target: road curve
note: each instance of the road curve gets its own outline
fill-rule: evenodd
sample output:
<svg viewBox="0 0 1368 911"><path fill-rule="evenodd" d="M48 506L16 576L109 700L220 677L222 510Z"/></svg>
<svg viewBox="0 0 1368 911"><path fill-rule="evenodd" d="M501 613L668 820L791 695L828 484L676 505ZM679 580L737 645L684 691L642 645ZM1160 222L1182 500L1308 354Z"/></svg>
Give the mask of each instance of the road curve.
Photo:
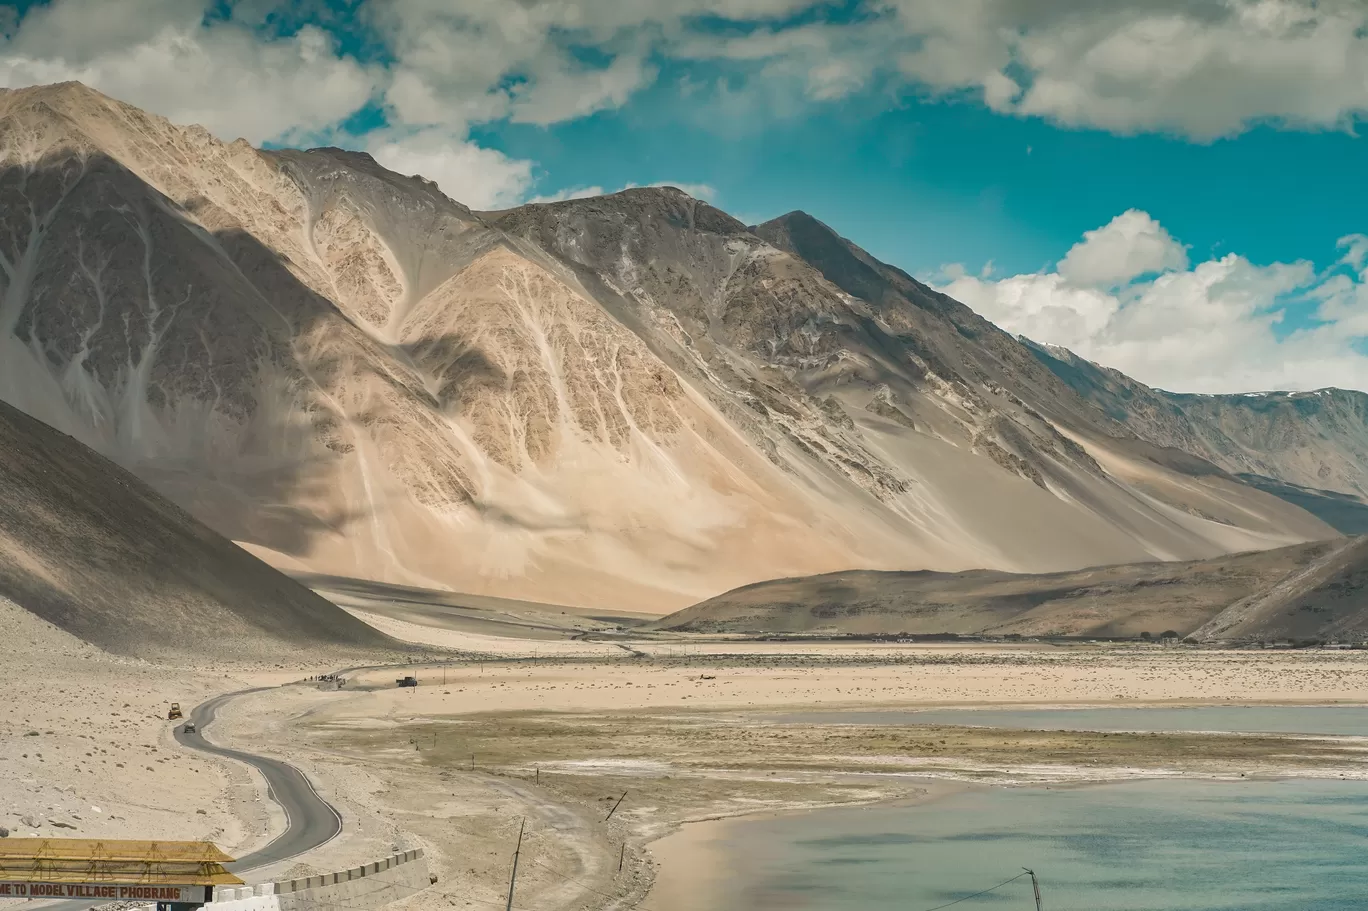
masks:
<svg viewBox="0 0 1368 911"><path fill-rule="evenodd" d="M260 688L217 696L195 707L187 719L195 724L196 734L186 734L183 725L174 730L175 739L185 747L247 764L260 771L268 784L268 796L281 807L287 818L286 830L264 847L238 859L226 867L238 874L295 857L329 842L342 831L342 819L337 810L321 797L301 771L285 762L215 745L202 736L214 721L218 709L233 698L250 693L259 692Z"/></svg>
<svg viewBox="0 0 1368 911"><path fill-rule="evenodd" d="M285 762L217 746L203 739L202 734L214 719L218 709L231 699L266 689L256 688L218 696L195 707L186 720L195 722L196 734L185 734L182 723L173 730L174 738L185 747L245 763L259 770L268 784L268 796L282 808L287 818L287 829L264 847L224 866L240 875L248 871L294 857L327 843L342 831L341 815L319 796L302 772ZM98 908L104 903L85 900L55 900L27 905L33 911L85 911Z"/></svg>

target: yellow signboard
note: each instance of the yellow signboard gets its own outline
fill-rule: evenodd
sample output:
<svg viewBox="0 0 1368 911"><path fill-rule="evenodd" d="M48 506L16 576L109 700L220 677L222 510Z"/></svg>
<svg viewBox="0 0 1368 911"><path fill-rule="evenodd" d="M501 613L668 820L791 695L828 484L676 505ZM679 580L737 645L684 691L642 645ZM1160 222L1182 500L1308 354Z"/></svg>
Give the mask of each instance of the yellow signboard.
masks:
<svg viewBox="0 0 1368 911"><path fill-rule="evenodd" d="M0 892L0 896L35 897L37 893L14 891L21 886L48 888L64 887L91 888L111 886L162 886L177 890L198 887L201 897L205 886L242 884L243 880L227 871L223 865L234 860L211 842L11 838L0 840L0 886L9 885L11 893ZM62 897L105 897L80 894L68 896L63 893Z"/></svg>

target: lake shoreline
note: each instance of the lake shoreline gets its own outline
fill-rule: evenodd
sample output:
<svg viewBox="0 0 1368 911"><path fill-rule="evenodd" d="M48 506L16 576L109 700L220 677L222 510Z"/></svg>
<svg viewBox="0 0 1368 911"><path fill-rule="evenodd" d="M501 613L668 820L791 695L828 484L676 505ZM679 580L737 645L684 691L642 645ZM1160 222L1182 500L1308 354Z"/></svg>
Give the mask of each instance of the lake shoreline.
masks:
<svg viewBox="0 0 1368 911"><path fill-rule="evenodd" d="M738 830L766 820L796 820L835 810L927 807L943 799L972 790L1069 790L1143 782L1270 783L1280 781L1327 781L1347 776L1330 772L1317 775L1311 768L1289 773L1244 774L1231 770L1199 772L1188 769L1138 769L1112 777L1082 777L1071 780L1028 780L1031 767L1024 765L1016 770L1023 780L976 781L951 777L926 778L926 791L919 797L872 801L864 804L836 803L823 806L736 813L685 821L648 843L647 849L654 860L655 880L640 906L655 911L697 911L717 908L726 882L737 878L727 846L735 843ZM1361 703L1331 702L1307 704L1209 702L1198 704L1186 703L1179 705L1118 706L1107 704L1023 707L1016 705L957 706L953 711L969 716L983 711L988 718L1000 712L1019 716L1099 712L1117 714L1134 711L1210 710L1239 712L1296 708L1350 709L1366 707ZM906 724L920 716L945 721L946 710L934 707L885 710L868 706L856 712L837 710L767 716L759 720L782 724L848 724L853 728L883 724ZM1183 729L1183 733L1226 735L1270 733L1293 740L1299 736L1368 738L1368 734L1339 734L1308 731L1236 731ZM888 721L841 721L842 716L888 716ZM1354 780L1368 779L1368 772L1355 770ZM989 724L986 729L1007 730L999 724Z"/></svg>
<svg viewBox="0 0 1368 911"><path fill-rule="evenodd" d="M768 809L688 820L648 843L647 848L655 862L655 880L641 904L653 911L693 911L712 906L709 902L715 898L718 881L707 877L705 871L717 869L723 859L716 849L726 833L745 823L766 820L795 819L839 809L916 807L923 806L967 790L994 786L938 779L927 782L923 795L859 803L838 803L783 809Z"/></svg>
<svg viewBox="0 0 1368 911"><path fill-rule="evenodd" d="M767 895L754 871L745 872L739 868L756 855L765 856L765 851L757 850L756 824L778 823L799 825L815 816L827 815L829 819L849 820L854 812L935 809L938 804L968 795L989 795L1013 792L1038 795L1043 792L1122 791L1127 787L1156 785L1161 795L1166 786L1197 787L1208 785L1253 788L1303 783L1309 788L1333 786L1342 782L1323 779L1294 777L1250 779L1186 775L1181 778L1137 777L1128 779L1014 784L936 781L924 796L859 804L833 804L829 806L760 811L684 822L647 846L656 863L655 881L638 906L653 911L738 911L743 907L757 911L774 911L789 904L763 904L729 905L722 902L728 891L747 893L757 889ZM1362 789L1366 779L1356 778L1347 782L1350 787ZM825 840L830 837L825 828L813 830L813 836ZM1237 804L1239 795L1230 794L1230 804ZM778 846L766 845L767 850L777 853Z"/></svg>

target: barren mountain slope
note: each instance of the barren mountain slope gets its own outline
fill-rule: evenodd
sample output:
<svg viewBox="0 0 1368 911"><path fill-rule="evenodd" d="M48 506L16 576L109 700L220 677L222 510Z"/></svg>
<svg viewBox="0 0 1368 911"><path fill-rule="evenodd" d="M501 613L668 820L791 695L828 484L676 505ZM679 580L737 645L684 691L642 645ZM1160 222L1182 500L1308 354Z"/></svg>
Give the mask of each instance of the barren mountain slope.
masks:
<svg viewBox="0 0 1368 911"><path fill-rule="evenodd" d="M0 403L0 588L0 595L85 641L114 652L144 657L175 655L217 659L275 660L283 650L305 647L391 649L394 642L247 553L197 521L136 478L83 445L4 403Z"/></svg>
<svg viewBox="0 0 1368 911"><path fill-rule="evenodd" d="M883 634L912 633L1133 636L1174 631L1185 636L1203 626L1203 634L1227 615L1221 611L1256 593L1261 595L1351 549L1363 556L1363 540L1340 539L1196 562L1156 562L1094 568L1059 574L1022 575L983 571L959 573L853 571L760 583L732 591L661 619L653 628L700 632ZM1242 624L1240 638L1276 638L1294 634L1285 616L1260 624ZM1298 635L1314 636L1332 625L1322 619L1298 625ZM1368 622L1368 604L1361 597L1356 608L1345 607L1341 613L1354 615L1354 623ZM1260 635L1246 636L1257 625Z"/></svg>
<svg viewBox="0 0 1368 911"><path fill-rule="evenodd" d="M1152 443L1178 449L1206 460L1245 481L1304 508L1348 535L1368 531L1368 393L1328 388L1311 392L1262 392L1232 395L1178 394L1148 387L1116 371L1090 362L1065 349L1027 342L1041 363L1129 431Z"/></svg>
<svg viewBox="0 0 1368 911"><path fill-rule="evenodd" d="M648 189L500 213L474 214L421 178L391 174L365 155L330 149L263 152L149 115L74 84L0 92L0 396L123 464L212 526L282 567L538 601L666 610L760 578L847 567L1047 570L1147 558L1189 558L1326 537L1332 530L1306 513L1194 460L1145 445L1076 394L1012 337L849 246L842 249L879 275L883 291L852 297L845 278L772 230L754 231L675 189Z"/></svg>
<svg viewBox="0 0 1368 911"><path fill-rule="evenodd" d="M1363 640L1368 634L1368 537L1359 537L1328 552L1288 575L1276 585L1254 592L1230 606L1199 629L1196 634L1201 639L1266 640L1279 638Z"/></svg>

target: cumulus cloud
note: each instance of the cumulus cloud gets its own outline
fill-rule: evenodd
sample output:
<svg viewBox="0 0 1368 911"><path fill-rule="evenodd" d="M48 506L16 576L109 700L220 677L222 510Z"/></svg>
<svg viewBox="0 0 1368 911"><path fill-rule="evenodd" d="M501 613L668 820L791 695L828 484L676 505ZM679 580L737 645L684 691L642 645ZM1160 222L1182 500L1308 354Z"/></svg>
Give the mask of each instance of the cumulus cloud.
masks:
<svg viewBox="0 0 1368 911"><path fill-rule="evenodd" d="M524 172L495 154L475 155L469 140L471 125L510 122L545 126L622 108L675 64L697 71L677 84L681 98L720 131L792 116L863 93L888 100L927 94L971 98L998 112L1120 132L1166 131L1206 141L1267 121L1291 128L1347 129L1368 110L1368 5L1358 0L1118 0L1102 3L1001 0L864 0L853 5L811 0L585 0L574 2L455 0L347 0L345 16L322 0L46 0L24 9L0 6L0 86L76 79L180 122L199 122L224 138L292 142L346 134L341 125L371 101L382 105L391 135L382 140L442 170L432 177L456 186L455 163L438 161L425 150L448 146L464 163L482 166L500 182L476 198L503 200ZM1125 280L1134 263L1096 272L1084 252L1062 269L1076 284L1089 268L1100 282ZM367 52L362 60L341 51L340 35ZM1170 249L1158 257L1158 268L1181 268Z"/></svg>
<svg viewBox="0 0 1368 911"><path fill-rule="evenodd" d="M1018 0L884 0L863 6L867 14L850 21L820 20L789 28L764 27L739 34L691 34L665 51L686 59L724 59L740 65L751 64L752 82L795 81L799 68L810 74L805 87L809 100L830 100L874 85L891 94L925 93L972 97L999 113L1043 118L1066 126L1095 127L1121 133L1163 131L1207 141L1241 132L1257 122L1272 122L1295 128L1347 128L1368 110L1368 5L1352 0L1116 0L1106 3L1025 3ZM753 85L755 92L773 93L772 85Z"/></svg>
<svg viewBox="0 0 1368 911"><path fill-rule="evenodd" d="M1144 274L1185 269L1187 265L1186 249L1175 241L1163 227L1146 213L1132 209L1116 217L1106 226L1085 233L1084 239L1073 247L1059 263L1058 274L1076 285L1112 286L1125 283Z"/></svg>
<svg viewBox="0 0 1368 911"><path fill-rule="evenodd" d="M233 21L206 22L204 4L179 0L61 0L50 5L31 8L7 39L0 39L0 86L9 87L75 80L181 123L198 123L226 138L243 137L255 143L311 133L331 127L364 105L377 88L378 72L338 53L332 37L316 27L305 27L288 36L267 38Z"/></svg>
<svg viewBox="0 0 1368 911"><path fill-rule="evenodd" d="M458 139L442 129L429 129L405 134L389 132L374 133L368 139L368 150L378 162L393 171L408 175L419 175L435 182L446 195L476 210L489 210L515 206L523 200L533 183L532 162L511 158L496 150L481 147L466 140Z"/></svg>
<svg viewBox="0 0 1368 911"><path fill-rule="evenodd" d="M1122 132L1168 131L1206 140L1239 132L1254 123L1272 121L1295 127L1341 128L1368 110L1368 6L1349 0L1118 0L1107 4L1024 3L1019 0L866 0L852 17L832 17L830 4L811 0L590 0L580 3L450 3L443 0L370 0L365 9L395 59L394 79L385 97L404 122L455 125L503 116L543 125L622 105L659 76L655 61L709 62L725 78L687 85L697 101L723 102L720 110L790 112L796 102L829 103L862 91L968 94L1000 112ZM735 96L753 92L760 103L747 107Z"/></svg>
<svg viewBox="0 0 1368 911"><path fill-rule="evenodd" d="M1359 270L1368 266L1368 235L1362 234L1353 234L1340 239L1339 248L1345 251L1339 262Z"/></svg>
<svg viewBox="0 0 1368 911"><path fill-rule="evenodd" d="M1296 127L1343 128L1368 109L1368 6L1355 0L1118 0L1108 4L1023 3L1018 0L867 0L853 18L834 18L819 0L584 0L578 3L360 0L354 19L386 64L371 67L339 53L330 35L311 25L274 35L262 23L303 20L296 5L277 0L227 0L228 16L208 17L209 0L54 0L28 9L0 43L0 82L9 85L74 78L175 119L200 121L216 132L262 141L316 133L337 124L376 95L384 99L394 127L444 127L455 142L465 138L469 124L505 120L547 125L619 107L658 78L660 60L705 61L728 67L725 78L689 87L718 113L790 115L798 102L828 103L876 86L886 91L967 93L1002 112L1124 132L1165 129L1208 140L1268 119Z"/></svg>
<svg viewBox="0 0 1368 911"><path fill-rule="evenodd" d="M944 270L932 283L1005 329L1040 342L1067 347L1083 357L1117 369L1148 384L1176 391L1215 393L1338 386L1368 390L1368 359L1359 350L1368 333L1368 275L1352 271L1368 254L1362 234L1345 238L1339 243L1344 255L1330 270L1318 271L1310 262L1255 264L1235 253L1189 266L1181 247L1145 212L1128 212L1085 237L1054 270L993 279L968 275L961 267ZM1106 255L1093 259L1099 237L1105 240ZM1144 230L1112 230L1119 223ZM1078 271L1064 272L1071 257Z"/></svg>
<svg viewBox="0 0 1368 911"><path fill-rule="evenodd" d="M599 111L621 107L636 89L655 79L656 69L648 65L637 55L623 54L604 68L582 68L562 63L555 66L555 78L530 80L513 91L509 112L511 121L545 125L576 119Z"/></svg>
<svg viewBox="0 0 1368 911"><path fill-rule="evenodd" d="M367 16L394 59L395 80L385 96L397 118L408 124L460 126L479 120L505 119L547 125L622 106L636 91L654 82L659 69L650 62L651 55L670 56L669 48L691 31L687 23L699 16L746 19L785 15L812 5L814 0L641 0L627 4L616 0L586 0L580 3L453 3L448 0L390 0L366 3Z"/></svg>
<svg viewBox="0 0 1368 911"><path fill-rule="evenodd" d="M987 104L1001 111L1046 118L1064 125L1098 127L1119 132L1171 131L1204 141L1237 133L1256 122L1273 121L1296 127L1341 128L1368 110L1368 6L1354 0L1215 0L1198 3L1169 0L1120 0L1104 4L1046 4L985 0L943 5L935 0L890 0L906 34L916 36L917 43L899 57L902 71L919 82L946 90L979 91Z"/></svg>

